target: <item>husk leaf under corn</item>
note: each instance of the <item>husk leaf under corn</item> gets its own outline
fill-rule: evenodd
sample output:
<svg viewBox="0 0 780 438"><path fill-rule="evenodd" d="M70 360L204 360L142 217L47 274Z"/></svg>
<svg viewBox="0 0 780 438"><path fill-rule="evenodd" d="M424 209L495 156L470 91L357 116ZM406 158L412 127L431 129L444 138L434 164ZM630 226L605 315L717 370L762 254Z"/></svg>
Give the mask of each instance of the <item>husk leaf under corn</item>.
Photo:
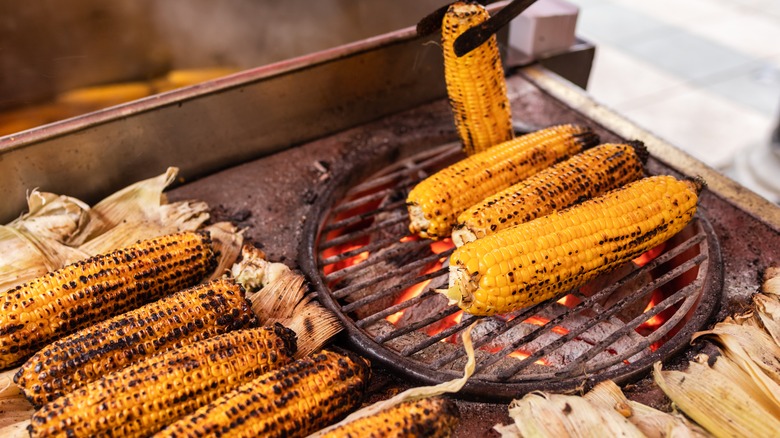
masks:
<svg viewBox="0 0 780 438"><path fill-rule="evenodd" d="M208 218L208 205L202 202L183 201L168 204L163 191L176 177L178 169L172 166L162 175L135 183L109 196L91 208L85 203L75 198L34 190L27 196L28 211L5 226L0 226L0 290L7 290L48 272L92 255L108 252L117 248L128 246L140 240L181 231L191 231L199 228Z"/></svg>
<svg viewBox="0 0 780 438"><path fill-rule="evenodd" d="M463 387L474 372L476 364L476 360L471 335L471 331L476 324L475 322L463 332L462 337L463 345L467 355L467 361L464 367L464 372L463 376L437 385L411 388L405 391L400 393L389 399L377 402L352 413L341 421L308 436L308 438L317 438L334 429L357 420L380 412L398 405L405 402L443 395L449 393L456 393Z"/></svg>

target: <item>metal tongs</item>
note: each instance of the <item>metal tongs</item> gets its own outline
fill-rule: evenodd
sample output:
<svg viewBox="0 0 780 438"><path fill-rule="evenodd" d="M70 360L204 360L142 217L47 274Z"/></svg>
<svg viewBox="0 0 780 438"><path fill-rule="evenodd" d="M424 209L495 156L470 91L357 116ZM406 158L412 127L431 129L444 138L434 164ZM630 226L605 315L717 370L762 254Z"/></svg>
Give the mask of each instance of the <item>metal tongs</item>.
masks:
<svg viewBox="0 0 780 438"><path fill-rule="evenodd" d="M460 57L468 53L478 47L489 39L489 38L535 2L537 0L513 0L513 1L487 20L480 24L466 31L457 38L454 43L454 51L456 56ZM428 15L418 22L416 29L418 35L423 36L432 34L440 29L442 21L450 4L440 8ZM476 2L484 6L496 0L479 0Z"/></svg>

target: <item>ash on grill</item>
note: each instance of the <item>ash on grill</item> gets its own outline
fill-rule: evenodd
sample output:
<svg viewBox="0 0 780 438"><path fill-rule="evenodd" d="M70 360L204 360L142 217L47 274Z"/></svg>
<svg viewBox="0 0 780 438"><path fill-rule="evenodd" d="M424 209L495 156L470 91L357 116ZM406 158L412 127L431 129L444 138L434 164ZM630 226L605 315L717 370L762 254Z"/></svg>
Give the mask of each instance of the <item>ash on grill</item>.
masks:
<svg viewBox="0 0 780 438"><path fill-rule="evenodd" d="M715 300L701 300L702 295L720 292L707 282L706 270L718 251L711 247L715 239L705 218L699 213L695 221L665 244L560 299L547 302L508 314L482 318L465 314L435 290L446 287L448 280L448 259L454 248L449 240L434 242L409 235L405 201L407 193L419 180L462 157L457 144L448 144L399 161L352 188L328 213L320 226L317 251L322 301L341 317L351 335L349 340L371 356L396 370L435 384L458 376L467 358L459 339L460 332L477 320L473 335L477 356L477 371L463 392L489 398L508 398L538 388L570 389L609 378L619 382L647 369L660 354L670 354L683 347L712 312Z"/></svg>

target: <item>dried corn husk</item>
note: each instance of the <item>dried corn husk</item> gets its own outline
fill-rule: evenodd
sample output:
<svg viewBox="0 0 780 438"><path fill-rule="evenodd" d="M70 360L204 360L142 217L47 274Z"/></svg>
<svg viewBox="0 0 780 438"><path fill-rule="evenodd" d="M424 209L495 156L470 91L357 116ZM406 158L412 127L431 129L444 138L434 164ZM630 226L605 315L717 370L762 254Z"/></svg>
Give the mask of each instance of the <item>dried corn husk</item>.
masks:
<svg viewBox="0 0 780 438"><path fill-rule="evenodd" d="M598 384L589 392L582 397L595 405L605 408L610 408L624 416L645 435L650 438L676 437L681 438L700 438L709 436L705 431L690 422L680 415L667 413L628 399L617 384L610 380Z"/></svg>
<svg viewBox="0 0 780 438"><path fill-rule="evenodd" d="M35 190L27 196L28 212L6 225L0 227L0 290L7 290L66 264L69 259L83 255L82 251L60 244L73 235L86 223L89 206L73 198Z"/></svg>
<svg viewBox="0 0 780 438"><path fill-rule="evenodd" d="M135 183L103 199L90 210L90 221L77 235L67 241L68 245L77 246L83 251L89 254L98 254L129 245L139 240L182 231L192 231L201 226L208 218L208 207L207 203L185 201L169 204L163 190L174 181L178 172L178 168L170 167L165 173L156 177Z"/></svg>
<svg viewBox="0 0 780 438"><path fill-rule="evenodd" d="M654 377L656 382L668 397L686 414L709 432L718 437L733 436L766 437L775 436L780 427L780 419L765 409L763 405L756 401L764 395L753 386L746 387L707 365L708 357L704 356L695 362L691 362L687 371L663 371L660 362L654 365ZM724 357L718 357L718 361L730 359Z"/></svg>
<svg viewBox="0 0 780 438"><path fill-rule="evenodd" d="M756 317L760 322L761 325L774 340L776 344L780 345L780 268L768 268L765 274L765 281L762 287L762 293L753 295L753 301Z"/></svg>
<svg viewBox="0 0 780 438"><path fill-rule="evenodd" d="M463 332L462 338L464 348L467 354L468 359L464 368L464 376L450 381L431 386L411 388L389 399L377 402L352 413L343 420L308 436L308 438L316 438L336 428L361 418L375 414L404 402L438 396L449 393L456 393L463 387L474 372L476 363L473 345L471 335L471 331L477 323L473 323L468 329Z"/></svg>
<svg viewBox="0 0 780 438"><path fill-rule="evenodd" d="M715 341L722 347L724 355L735 362L744 370L750 373L755 380L762 381L769 377L775 384L780 384L780 347L764 330L749 324L739 324L723 322L716 324L712 330L698 332L694 335L693 339L705 336Z"/></svg>
<svg viewBox="0 0 780 438"><path fill-rule="evenodd" d="M199 228L208 218L208 205L202 202L179 202L168 204L163 191L176 177L178 169L171 167L162 175L133 184L111 195L92 208L78 199L35 190L28 197L28 212L5 226L0 226L0 290L7 290L50 271L90 256L127 246L140 240L181 231L190 231Z"/></svg>
<svg viewBox="0 0 780 438"><path fill-rule="evenodd" d="M511 401L509 408L509 415L514 421L514 426L517 431L516 436L511 427L501 427L497 429L503 437L520 436L525 438L540 437L604 437L608 436L637 437L645 436L638 428L612 407L606 407L593 403L582 397L569 395L554 394L536 391L528 394L521 399Z"/></svg>

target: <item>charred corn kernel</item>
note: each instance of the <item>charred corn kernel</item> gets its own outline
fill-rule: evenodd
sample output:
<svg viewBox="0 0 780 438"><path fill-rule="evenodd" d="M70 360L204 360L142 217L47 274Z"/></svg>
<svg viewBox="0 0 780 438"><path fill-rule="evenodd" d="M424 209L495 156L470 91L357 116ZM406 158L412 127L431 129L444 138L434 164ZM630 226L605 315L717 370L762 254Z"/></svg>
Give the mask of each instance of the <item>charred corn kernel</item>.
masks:
<svg viewBox="0 0 780 438"><path fill-rule="evenodd" d="M211 240L207 233L185 232L142 241L129 247L89 258L48 273L29 282L0 294L0 368L6 368L19 363L44 346L83 327L135 308L174 291L195 285L215 268L216 257L211 247Z"/></svg>
<svg viewBox="0 0 780 438"><path fill-rule="evenodd" d="M452 237L456 247L496 232L528 221L612 190L642 177L644 173L643 163L647 158L647 152L643 144L636 142L629 144L604 144L585 151L538 173L478 203L459 215Z"/></svg>
<svg viewBox="0 0 780 438"><path fill-rule="evenodd" d="M31 403L38 407L107 374L162 351L179 347L237 329L256 325L257 321L242 287L231 279L221 278L209 283L180 291L149 304L88 327L44 347L24 363L14 377L14 381Z"/></svg>
<svg viewBox="0 0 780 438"><path fill-rule="evenodd" d="M324 434L319 438L405 438L419 437L442 438L450 437L459 421L459 415L456 404L448 399L441 397L435 397L411 401L407 401L373 415L361 418L332 430Z"/></svg>
<svg viewBox="0 0 780 438"><path fill-rule="evenodd" d="M549 166L596 144L599 139L590 129L574 125L560 125L534 132L497 145L485 151L466 158L434 174L417 184L408 195L407 202L410 218L410 231L425 238L438 239L449 236L459 214L486 197L494 194Z"/></svg>
<svg viewBox="0 0 780 438"><path fill-rule="evenodd" d="M325 351L298 360L280 369L268 373L223 396L189 416L182 418L159 433L157 437L200 437L207 436L240 437L303 437L336 421L359 404L369 379L369 369L365 360L353 355L344 355L330 351Z"/></svg>
<svg viewBox="0 0 780 438"><path fill-rule="evenodd" d="M296 346L295 333L279 324L271 327L237 330L155 355L101 378L46 404L32 416L30 427L31 436L70 436L74 437L111 436L133 437L150 435L183 416L191 413L244 383L290 362Z"/></svg>
<svg viewBox="0 0 780 438"><path fill-rule="evenodd" d="M600 274L632 259L676 234L692 219L703 182L686 180L682 181L670 176L655 176L639 180L601 196L463 245L454 251L450 259L449 286L447 296L465 311L477 315L489 315L514 311L566 293Z"/></svg>
<svg viewBox="0 0 780 438"><path fill-rule="evenodd" d="M455 124L466 154L471 155L508 140L514 137L511 118L511 113L504 73L495 35L480 46L461 57L456 56L453 46L456 39L466 30L487 20L489 14L483 6L475 2L455 2L448 9L442 23L442 44L444 59L445 82Z"/></svg>

